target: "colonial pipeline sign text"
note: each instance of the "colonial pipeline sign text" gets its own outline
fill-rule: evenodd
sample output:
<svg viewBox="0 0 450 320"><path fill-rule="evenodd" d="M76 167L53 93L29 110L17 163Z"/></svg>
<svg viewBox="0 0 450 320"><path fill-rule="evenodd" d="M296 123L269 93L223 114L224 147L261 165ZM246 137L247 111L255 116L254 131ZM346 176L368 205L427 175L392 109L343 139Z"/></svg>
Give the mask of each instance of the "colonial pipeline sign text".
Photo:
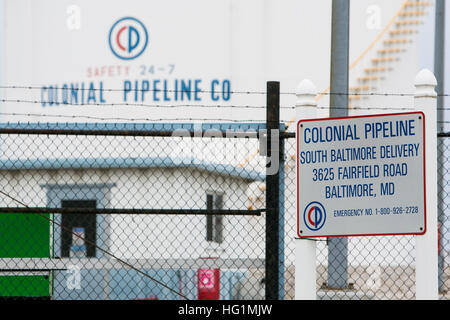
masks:
<svg viewBox="0 0 450 320"><path fill-rule="evenodd" d="M84 77L89 81L68 81L64 83L54 83L41 86L40 99L42 106L79 105L93 105L121 103L140 104L147 102L164 103L212 101L217 102L228 102L231 97L231 82L227 79L222 79L217 75L199 78L194 75L190 76L180 75L176 76L179 66L173 62L162 62L148 61L143 53L150 51L150 30L141 20L134 17L123 17L114 21L107 35L108 50L122 63L116 63L101 65L91 65L86 67Z"/></svg>
<svg viewBox="0 0 450 320"><path fill-rule="evenodd" d="M231 85L230 80L226 79L222 80L216 79L205 81L201 79L144 79L140 80L123 80L121 88L107 88L102 81L97 81L67 83L43 86L41 88L41 102L42 106L74 105L95 105L119 101L125 103L164 102L200 102L205 100L212 101L229 101L231 97ZM115 94L113 101L109 100L107 96Z"/></svg>
<svg viewBox="0 0 450 320"><path fill-rule="evenodd" d="M297 153L298 181L298 236L303 237L369 235L423 234L425 230L424 141L424 115L420 113L397 114L299 121L297 128L298 149Z"/></svg>

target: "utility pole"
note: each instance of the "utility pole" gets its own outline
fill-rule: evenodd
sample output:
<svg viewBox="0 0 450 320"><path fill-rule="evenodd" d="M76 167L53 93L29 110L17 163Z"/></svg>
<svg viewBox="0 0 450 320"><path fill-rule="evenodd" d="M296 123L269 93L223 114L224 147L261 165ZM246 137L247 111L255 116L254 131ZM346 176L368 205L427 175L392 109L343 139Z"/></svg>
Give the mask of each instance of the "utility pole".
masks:
<svg viewBox="0 0 450 320"><path fill-rule="evenodd" d="M434 56L434 72L437 82L436 91L438 95L437 100L437 124L438 132L444 132L443 124L444 118L444 96L443 98L444 88L445 60L445 0L436 0L435 9L435 33ZM444 187L443 183L444 171L443 167L445 160L443 156L444 153L443 142L438 140L438 218L439 228L442 228L444 221ZM438 269L439 283L439 290L442 291L444 283L443 280L443 269L444 259L439 251Z"/></svg>
<svg viewBox="0 0 450 320"><path fill-rule="evenodd" d="M332 5L332 24L331 47L330 104L330 117L348 117L348 105L349 63L349 13L350 9L349 0L333 0ZM328 280L327 284L328 288L339 289L346 289L348 284L347 281L348 277L347 270L347 238L328 238Z"/></svg>

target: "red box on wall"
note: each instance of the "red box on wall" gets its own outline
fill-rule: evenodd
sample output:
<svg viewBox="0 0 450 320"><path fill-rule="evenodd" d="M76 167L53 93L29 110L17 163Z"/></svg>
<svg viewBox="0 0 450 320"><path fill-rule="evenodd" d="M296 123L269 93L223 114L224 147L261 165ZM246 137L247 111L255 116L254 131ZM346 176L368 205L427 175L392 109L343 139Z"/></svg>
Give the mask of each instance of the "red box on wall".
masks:
<svg viewBox="0 0 450 320"><path fill-rule="evenodd" d="M198 282L198 300L219 300L220 296L220 269L199 269L197 274Z"/></svg>

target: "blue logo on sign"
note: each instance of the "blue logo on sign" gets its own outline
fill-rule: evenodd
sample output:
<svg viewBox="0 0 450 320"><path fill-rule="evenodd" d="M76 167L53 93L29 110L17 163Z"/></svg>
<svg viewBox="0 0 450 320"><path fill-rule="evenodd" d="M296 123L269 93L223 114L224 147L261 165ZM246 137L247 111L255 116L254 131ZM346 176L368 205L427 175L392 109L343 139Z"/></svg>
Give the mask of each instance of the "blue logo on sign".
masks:
<svg viewBox="0 0 450 320"><path fill-rule="evenodd" d="M142 22L135 18L131 17L124 17L115 22L111 28L109 34L109 46L114 55L120 59L127 60L135 59L143 53L147 46L148 42L148 33L146 28Z"/></svg>
<svg viewBox="0 0 450 320"><path fill-rule="evenodd" d="M317 202L311 202L311 203L307 205L304 211L303 217L306 227L312 231L318 231L324 226L326 218L326 213L325 209L321 203Z"/></svg>

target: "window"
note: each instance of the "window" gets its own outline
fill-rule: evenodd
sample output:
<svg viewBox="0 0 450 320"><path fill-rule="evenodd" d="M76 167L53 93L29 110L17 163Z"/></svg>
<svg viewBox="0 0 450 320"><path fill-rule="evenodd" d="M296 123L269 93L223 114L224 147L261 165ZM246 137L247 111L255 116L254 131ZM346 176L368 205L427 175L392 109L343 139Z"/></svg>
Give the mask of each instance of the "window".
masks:
<svg viewBox="0 0 450 320"><path fill-rule="evenodd" d="M61 257L70 257L71 255L72 242L77 239L72 233L73 232L79 229L83 229L83 235L87 241L85 244L85 257L96 257L96 214L90 214L82 213L82 208L96 208L96 200L63 200L61 203L62 208L80 208L80 213L62 214L61 239Z"/></svg>
<svg viewBox="0 0 450 320"><path fill-rule="evenodd" d="M221 215L206 215L206 240L209 242L214 242L220 244L223 242L223 233L224 229L223 218L225 218ZM223 195L219 194L207 194L207 210L218 210L223 209Z"/></svg>

